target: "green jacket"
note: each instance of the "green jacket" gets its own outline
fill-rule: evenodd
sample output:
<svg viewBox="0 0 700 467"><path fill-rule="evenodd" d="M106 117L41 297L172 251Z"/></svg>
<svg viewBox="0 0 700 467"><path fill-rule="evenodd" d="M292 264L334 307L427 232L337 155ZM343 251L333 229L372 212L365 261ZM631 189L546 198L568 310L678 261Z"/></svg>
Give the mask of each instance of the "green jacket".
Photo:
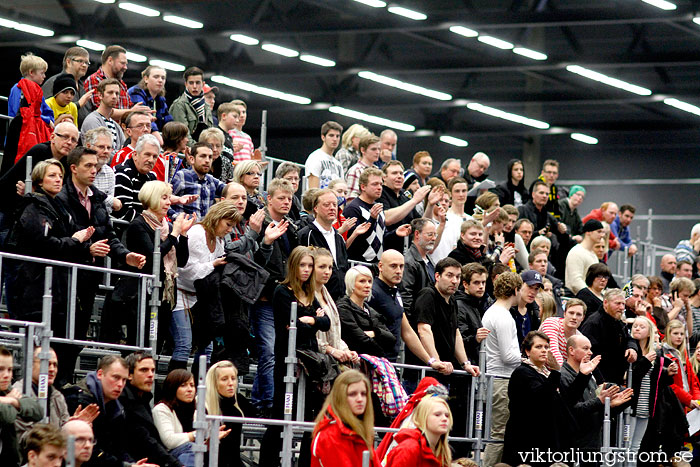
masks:
<svg viewBox="0 0 700 467"><path fill-rule="evenodd" d="M43 412L39 403L36 398L23 396L19 401L20 409L18 410L11 404L0 403L0 439L2 446L0 453L0 465L4 467L15 467L20 465L20 457L15 422L19 416L25 420L30 420L36 422L41 421L43 417ZM0 391L0 396L8 395L10 388L8 390Z"/></svg>
<svg viewBox="0 0 700 467"><path fill-rule="evenodd" d="M190 146L196 143L193 138L193 135L198 136L197 127L200 122L199 121L195 110L184 93L174 101L170 107L170 113L174 120L185 124L188 128L188 132L189 144ZM214 125L212 111L205 102L205 120L204 124L208 129Z"/></svg>

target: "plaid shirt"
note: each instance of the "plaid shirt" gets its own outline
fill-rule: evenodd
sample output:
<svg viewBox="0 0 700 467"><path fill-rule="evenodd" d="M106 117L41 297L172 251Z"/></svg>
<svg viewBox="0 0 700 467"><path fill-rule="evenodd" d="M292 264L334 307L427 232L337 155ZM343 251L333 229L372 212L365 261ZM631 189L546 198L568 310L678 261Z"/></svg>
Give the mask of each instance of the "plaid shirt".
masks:
<svg viewBox="0 0 700 467"><path fill-rule="evenodd" d="M358 197L360 194L360 187L359 178L362 172L367 168L369 168L369 165L365 164L361 159L349 169L346 175L346 179L348 187L349 193L348 198L352 199Z"/></svg>
<svg viewBox="0 0 700 467"><path fill-rule="evenodd" d="M101 99L100 95L97 92L97 87L102 80L107 79L107 78L101 66L96 72L91 75L85 80L84 85L85 91L95 90L95 93L91 96L90 101L93 106L93 110L99 106ZM126 84L123 80L119 80L120 84L120 93L116 109L126 109L131 108L133 104L129 96Z"/></svg>
<svg viewBox="0 0 700 467"><path fill-rule="evenodd" d="M198 199L192 203L185 205L172 205L167 215L172 219L181 213L191 214L196 213L198 220L203 219L209 208L215 203L215 198L220 197L223 189L225 185L219 180L208 174L201 180L194 169L182 169L175 173L172 179L173 195L177 196L190 195L199 195Z"/></svg>

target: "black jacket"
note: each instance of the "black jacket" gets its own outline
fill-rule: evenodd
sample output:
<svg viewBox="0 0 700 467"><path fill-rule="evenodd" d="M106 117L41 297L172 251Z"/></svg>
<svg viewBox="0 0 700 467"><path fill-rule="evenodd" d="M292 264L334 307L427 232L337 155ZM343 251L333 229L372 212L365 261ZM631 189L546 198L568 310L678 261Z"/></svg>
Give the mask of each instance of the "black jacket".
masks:
<svg viewBox="0 0 700 467"><path fill-rule="evenodd" d="M516 192L520 194L522 203L523 204L530 200L530 193L521 180L520 185L513 185L509 176L509 180L502 183L491 189L490 191L498 195L501 207L507 204L511 205L515 205L514 193Z"/></svg>
<svg viewBox="0 0 700 467"><path fill-rule="evenodd" d="M540 330L539 329L541 322L539 318L539 307L535 301L526 305L526 314L529 315L530 321L530 331ZM509 310L513 318L516 322L516 328L519 345L521 345L527 333L523 333L523 329L518 326L518 318L520 314L518 309L518 305L515 305Z"/></svg>
<svg viewBox="0 0 700 467"><path fill-rule="evenodd" d="M404 190L400 190L398 195L384 184L382 194L376 202L383 204L384 211L400 206L410 201L410 198L405 194ZM404 252L404 237L394 236L385 239L383 247L384 251L389 249L393 249L400 252ZM413 220L421 217L414 208L402 219L395 223L386 225L387 231L394 231L403 224L409 224Z"/></svg>
<svg viewBox="0 0 700 467"><path fill-rule="evenodd" d="M259 237L260 243L260 247L253 257L256 263L263 266L270 274L268 278L264 289L261 296L271 301L273 294L278 283L285 279L287 272L287 260L289 255L294 248L299 245L298 235L297 234L298 230L295 224L289 219L289 226L285 234L288 243L285 243L284 236L276 239L270 247L263 244L264 234ZM260 231L264 233L268 225L273 221L267 214ZM272 252L267 259L264 250L272 248Z"/></svg>
<svg viewBox="0 0 700 467"><path fill-rule="evenodd" d="M1 404L0 409L0 464L4 467L18 467L20 464L20 458L18 446L17 431L15 427L15 423L16 419L21 418L29 422L40 422L43 417L43 412L36 398L24 396L20 398L19 402L20 408L18 409L9 404ZM13 387L8 387L7 391L0 391L0 396L6 396Z"/></svg>
<svg viewBox="0 0 700 467"><path fill-rule="evenodd" d="M597 312L593 313L579 328L580 332L590 339L593 356L601 355L602 359L596 370L600 372L603 381L618 384L625 384L624 375L628 368L628 363L624 355L627 349L632 349L636 351L639 359L641 356L636 342L630 335L626 325L621 321L616 319L605 312L604 308L600 308Z"/></svg>
<svg viewBox="0 0 700 467"><path fill-rule="evenodd" d="M582 234L583 223L577 209L572 210L568 202L568 198L565 198L558 201L561 214L561 221L568 226L570 235L574 236Z"/></svg>
<svg viewBox="0 0 700 467"><path fill-rule="evenodd" d="M123 406L126 418L125 438L127 449L131 456L136 459L148 458L148 462L156 464L162 467L181 467L182 463L169 453L163 444L153 419L151 408L149 404L153 396L149 391L140 395L138 390L127 382L119 399Z"/></svg>
<svg viewBox="0 0 700 467"><path fill-rule="evenodd" d="M422 289L433 284L435 280L434 276L430 277L426 264L421 257L415 244L411 244L404 256L405 261L403 278L399 288L406 315L410 318L411 307L414 299ZM428 255L428 262L430 260Z"/></svg>
<svg viewBox="0 0 700 467"><path fill-rule="evenodd" d="M373 309L365 304L365 311L355 304L350 297L346 296L337 301L337 307L341 322L341 337L346 343L350 350L379 357L383 357L392 352L395 342L395 337L381 320L379 314ZM364 331L374 331L376 337L370 338Z"/></svg>
<svg viewBox="0 0 700 467"><path fill-rule="evenodd" d="M479 363L479 352L480 344L476 339L476 333L478 329L482 327L482 319L488 301L486 295L480 298L470 295L458 289L454 295L455 300L458 306L457 319L458 328L460 332L468 358L473 365Z"/></svg>
<svg viewBox="0 0 700 467"><path fill-rule="evenodd" d="M345 274L349 267L348 255L345 241L341 235L334 229L335 233L335 238L336 260L333 264L332 274L326 286L332 298L336 301L345 294L345 286L344 282ZM321 247L330 250L326 239L315 224L311 223L299 230L298 237L300 245Z"/></svg>
<svg viewBox="0 0 700 467"><path fill-rule="evenodd" d="M489 258L485 252L485 247L481 247L482 255L478 259L467 247L462 240L458 240L456 248L450 252L448 256L456 260L463 265L476 262L484 266L489 271L494 262L491 258Z"/></svg>

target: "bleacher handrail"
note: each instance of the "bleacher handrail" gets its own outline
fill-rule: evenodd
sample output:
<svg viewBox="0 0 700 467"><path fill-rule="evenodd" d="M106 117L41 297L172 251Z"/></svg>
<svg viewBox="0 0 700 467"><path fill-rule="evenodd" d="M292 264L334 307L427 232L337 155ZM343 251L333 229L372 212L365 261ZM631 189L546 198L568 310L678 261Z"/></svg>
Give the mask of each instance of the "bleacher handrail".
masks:
<svg viewBox="0 0 700 467"><path fill-rule="evenodd" d="M16 260L40 263L46 265L74 268L101 273L107 273L126 276L127 277L154 279L153 274L137 273L129 271L98 266L93 266L79 263L75 263L30 256L4 252L0 252L0 258L4 258Z"/></svg>

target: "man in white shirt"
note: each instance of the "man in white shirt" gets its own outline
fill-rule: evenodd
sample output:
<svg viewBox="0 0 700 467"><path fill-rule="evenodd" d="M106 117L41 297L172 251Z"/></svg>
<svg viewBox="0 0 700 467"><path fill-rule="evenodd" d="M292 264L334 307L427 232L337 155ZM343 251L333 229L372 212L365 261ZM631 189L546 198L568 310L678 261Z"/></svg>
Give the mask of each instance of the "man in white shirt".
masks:
<svg viewBox="0 0 700 467"><path fill-rule="evenodd" d="M344 173L341 163L334 158L333 154L340 142L341 134L343 129L341 125L333 121L326 121L321 128L321 138L323 143L321 147L310 154L307 159L305 165L308 178L308 188L327 188L331 180L344 178Z"/></svg>
<svg viewBox="0 0 700 467"><path fill-rule="evenodd" d="M511 272L504 272L494 281L494 294L497 300L485 313L482 320L482 326L490 331L483 343L486 354L486 370L488 374L492 374L501 377L493 379L493 389L491 431L490 435L491 439L503 440L507 421L509 417L508 401L508 388L509 378L512 373L521 363L521 353L519 347L515 322L509 310L519 302L521 288L524 283L518 274ZM503 443L491 443L486 446L484 461L484 466L491 467L500 462L503 450Z"/></svg>
<svg viewBox="0 0 700 467"><path fill-rule="evenodd" d="M566 259L565 280L565 285L575 293L577 293L582 289L587 287L585 280L586 272L591 265L599 262L598 258L593 250L594 245L601 241L606 234L603 224L599 221L595 219L590 219L584 225L582 230L584 237L581 243L573 247L569 252Z"/></svg>

